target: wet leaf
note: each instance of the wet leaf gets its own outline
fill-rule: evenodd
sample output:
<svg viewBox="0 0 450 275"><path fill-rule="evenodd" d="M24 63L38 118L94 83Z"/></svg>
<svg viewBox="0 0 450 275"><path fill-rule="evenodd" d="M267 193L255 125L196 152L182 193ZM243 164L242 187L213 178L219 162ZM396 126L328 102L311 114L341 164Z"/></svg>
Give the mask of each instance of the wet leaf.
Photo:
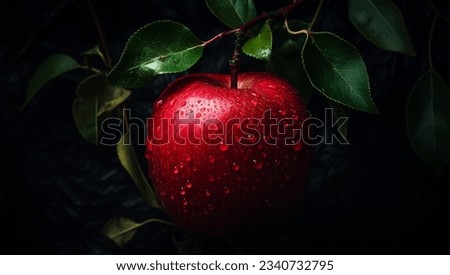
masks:
<svg viewBox="0 0 450 275"><path fill-rule="evenodd" d="M430 70L421 77L416 83L409 96L407 104L407 132L409 140L414 151L424 164L432 170L435 174L439 175L447 164L450 158L450 90L447 84L436 71Z"/></svg>

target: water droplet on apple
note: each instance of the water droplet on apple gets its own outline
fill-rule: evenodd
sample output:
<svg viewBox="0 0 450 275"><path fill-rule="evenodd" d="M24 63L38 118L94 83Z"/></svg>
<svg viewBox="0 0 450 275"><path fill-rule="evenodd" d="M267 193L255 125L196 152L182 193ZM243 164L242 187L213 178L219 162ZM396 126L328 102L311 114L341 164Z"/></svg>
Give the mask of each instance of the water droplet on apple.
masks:
<svg viewBox="0 0 450 275"><path fill-rule="evenodd" d="M300 151L303 145L301 142L299 142L293 146L293 150L296 151Z"/></svg>
<svg viewBox="0 0 450 275"><path fill-rule="evenodd" d="M240 168L238 164L234 163L233 164L232 168L234 171L238 171Z"/></svg>
<svg viewBox="0 0 450 275"><path fill-rule="evenodd" d="M209 160L210 163L214 163L215 161L215 160L214 156L210 155L208 160Z"/></svg>
<svg viewBox="0 0 450 275"><path fill-rule="evenodd" d="M258 96L256 94L252 92L251 95L255 97Z"/></svg>
<svg viewBox="0 0 450 275"><path fill-rule="evenodd" d="M196 116L196 118L200 118L201 117L201 113L197 113Z"/></svg>
<svg viewBox="0 0 450 275"><path fill-rule="evenodd" d="M163 100L158 100L160 101L157 101L155 108L159 108L160 106L163 102Z"/></svg>
<svg viewBox="0 0 450 275"><path fill-rule="evenodd" d="M182 101L181 104L182 107L186 106L187 102L186 104L186 101Z"/></svg>
<svg viewBox="0 0 450 275"><path fill-rule="evenodd" d="M188 201L185 199L183 199L182 204L183 206L187 206L188 205Z"/></svg>
<svg viewBox="0 0 450 275"><path fill-rule="evenodd" d="M212 196L211 195L211 192L207 190L205 192L205 196L208 197Z"/></svg>
<svg viewBox="0 0 450 275"><path fill-rule="evenodd" d="M175 198L173 194L170 196L171 201L172 200L176 199Z"/></svg>
<svg viewBox="0 0 450 275"><path fill-rule="evenodd" d="M262 168L263 167L263 163L262 162L257 160L253 160L253 162L252 160L254 168L258 170Z"/></svg>
<svg viewBox="0 0 450 275"><path fill-rule="evenodd" d="M225 186L224 188L224 192L225 194L229 194L230 193L230 189L227 189L229 188Z"/></svg>
<svg viewBox="0 0 450 275"><path fill-rule="evenodd" d="M227 151L229 146L225 144L221 143L220 145L219 143L219 150L223 152Z"/></svg>
<svg viewBox="0 0 450 275"><path fill-rule="evenodd" d="M180 191L180 195L185 195L186 193L186 189L185 191L184 187L181 187Z"/></svg>
<svg viewBox="0 0 450 275"><path fill-rule="evenodd" d="M152 158L152 150L147 150L145 154L146 159L149 160ZM148 146L147 147L148 149Z"/></svg>
<svg viewBox="0 0 450 275"><path fill-rule="evenodd" d="M185 160L188 162L190 162L192 158L191 157L191 156L187 154L185 157Z"/></svg>
<svg viewBox="0 0 450 275"><path fill-rule="evenodd" d="M179 172L179 168L176 166L173 167L173 172L174 174L178 174Z"/></svg>
<svg viewBox="0 0 450 275"><path fill-rule="evenodd" d="M250 100L250 101L255 107L257 105L257 101L253 100Z"/></svg>
<svg viewBox="0 0 450 275"><path fill-rule="evenodd" d="M281 116L285 116L286 114L286 110L279 110L279 112Z"/></svg>
<svg viewBox="0 0 450 275"><path fill-rule="evenodd" d="M190 183L188 179L186 184L185 185L187 189L188 187L188 189L192 188L192 184L191 181Z"/></svg>

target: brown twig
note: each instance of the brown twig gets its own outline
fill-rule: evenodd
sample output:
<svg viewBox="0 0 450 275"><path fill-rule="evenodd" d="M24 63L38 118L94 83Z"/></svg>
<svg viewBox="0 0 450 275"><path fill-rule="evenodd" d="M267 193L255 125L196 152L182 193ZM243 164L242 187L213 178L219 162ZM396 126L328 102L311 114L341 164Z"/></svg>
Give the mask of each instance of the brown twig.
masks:
<svg viewBox="0 0 450 275"><path fill-rule="evenodd" d="M91 0L88 0L88 3L90 11L94 20L98 35L100 40L101 48L104 54L106 60L106 64L108 67L112 67L112 59L107 46L106 38L104 32L102 28L95 9L93 5Z"/></svg>

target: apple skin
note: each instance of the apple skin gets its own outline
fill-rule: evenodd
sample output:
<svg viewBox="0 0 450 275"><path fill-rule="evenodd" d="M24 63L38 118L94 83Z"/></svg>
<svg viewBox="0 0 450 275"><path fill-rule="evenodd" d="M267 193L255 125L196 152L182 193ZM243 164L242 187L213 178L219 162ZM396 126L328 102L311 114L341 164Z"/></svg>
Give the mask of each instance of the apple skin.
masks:
<svg viewBox="0 0 450 275"><path fill-rule="evenodd" d="M208 119L219 119L223 124L226 131L226 122L233 118L243 119L250 118L262 119L266 110L271 110L273 119L291 118L296 128L300 129L303 120L310 117L304 102L299 96L297 91L286 81L269 73L257 72L253 73L240 73L238 80L238 89L230 89L230 75L204 73L187 75L176 80L167 87L155 102L148 137L146 141L149 176L153 182L154 189L162 205L172 220L184 230L199 236L219 236L231 231L245 230L276 221L290 215L299 205L310 175L313 149L302 141L293 145L280 142L276 145L269 144L264 140L273 140L264 135L262 125L255 127L261 134L255 142L256 135L248 135L237 125L231 135L229 130L226 135L232 140L239 141L241 137L245 137L247 143L256 143L251 145L234 142L230 145L218 144L207 144L203 138L200 143L178 144L172 128L164 128L163 119L174 119L174 114L178 112L180 119L186 119L190 114L200 121L200 125L192 122L195 135L202 137L203 123ZM190 123L181 126L180 135L186 137ZM169 142L160 144L154 140L164 138ZM276 132L272 137L278 137Z"/></svg>

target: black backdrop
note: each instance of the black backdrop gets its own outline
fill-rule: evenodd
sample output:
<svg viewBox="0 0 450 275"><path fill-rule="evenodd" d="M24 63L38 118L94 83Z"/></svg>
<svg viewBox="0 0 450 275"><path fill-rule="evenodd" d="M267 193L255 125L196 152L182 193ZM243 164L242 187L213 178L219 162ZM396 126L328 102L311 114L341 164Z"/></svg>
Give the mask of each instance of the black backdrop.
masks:
<svg viewBox="0 0 450 275"><path fill-rule="evenodd" d="M156 226L147 226L124 250L117 247L100 234L104 222L113 217L124 216L139 220L163 215L146 206L133 183L116 159L114 149L90 146L77 133L71 113L71 106L77 83L86 75L79 72L67 74L45 87L24 111L19 112L31 73L51 53L65 53L80 59L79 53L99 43L86 0L37 1L15 0L0 3L1 40L0 47L0 113L1 131L0 225L2 236L0 252L4 254L44 254L177 253L170 239L170 230ZM350 146L322 145L316 147L314 170L302 208L295 221L278 235L262 236L257 234L244 251L248 253L345 254L407 254L450 253L450 185L448 168L439 179L429 172L414 155L408 143L405 130L405 105L408 94L417 78L426 71L426 42L433 13L426 1L395 1L402 10L418 56L413 58L380 50L360 36L347 19L346 0L327 1L315 29L333 31L355 44L360 49L368 67L374 100L380 111L379 117L348 109L350 117L349 134ZM183 23L202 39L207 39L226 28L207 9L203 0L99 1L93 1L106 34L109 47L116 62L128 37L141 26L158 19L169 19ZM208 47L204 57L190 72L226 72L232 41L225 39ZM177 76L160 76L152 86L134 91L129 104L137 116L144 118L149 114L151 104L161 90ZM450 43L447 38L450 29L443 21L438 21L434 43L435 68L449 82ZM310 20L317 2L307 0L292 17ZM321 96L314 95L309 105L314 116L322 117L325 104ZM274 10L290 1L256 1L257 11ZM231 248L215 242L207 243L204 253L234 253ZM241 70L264 70L264 63L247 58ZM441 10L449 16L450 10L442 5ZM143 161L143 148L137 148Z"/></svg>

